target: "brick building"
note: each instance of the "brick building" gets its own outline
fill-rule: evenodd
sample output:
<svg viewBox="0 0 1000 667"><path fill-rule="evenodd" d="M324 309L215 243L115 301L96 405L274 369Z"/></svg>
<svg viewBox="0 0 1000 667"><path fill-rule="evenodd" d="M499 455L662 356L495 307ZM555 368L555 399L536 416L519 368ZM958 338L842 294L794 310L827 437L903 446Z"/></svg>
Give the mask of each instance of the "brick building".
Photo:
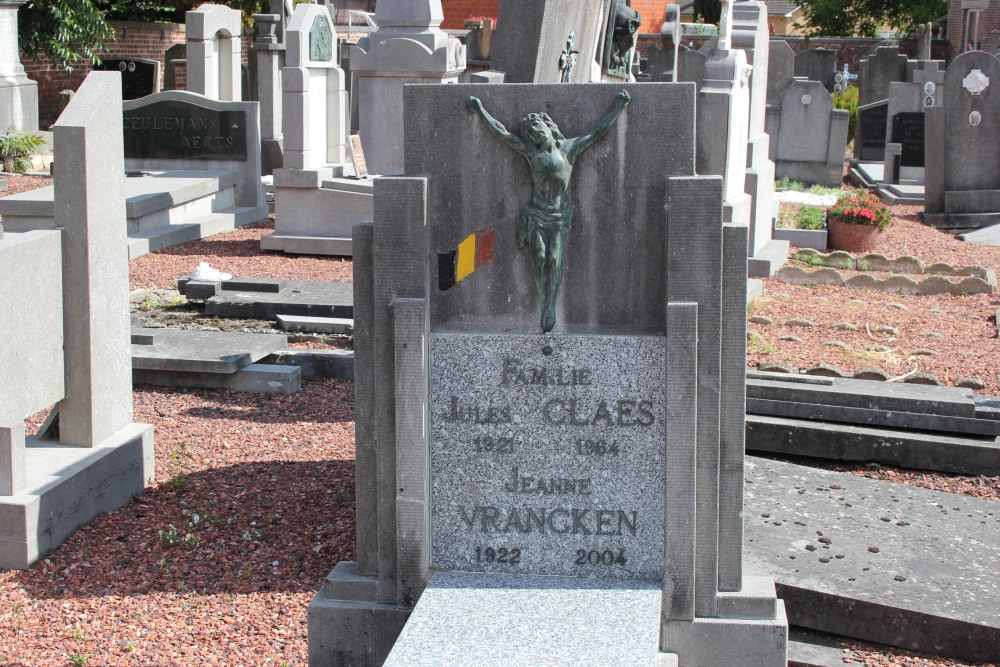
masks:
<svg viewBox="0 0 1000 667"><path fill-rule="evenodd" d="M495 20L498 15L499 0L441 0L445 18L441 28L446 29L460 29L464 27L465 20L472 18L491 18ZM667 0L632 0L632 7L642 15L642 23L641 32L659 32L665 17L665 8L667 4L673 4Z"/></svg>
<svg viewBox="0 0 1000 667"><path fill-rule="evenodd" d="M980 48L985 37L993 31L1000 30L1000 0L950 0L948 16L948 38L950 45L950 57L952 58L966 51Z"/></svg>

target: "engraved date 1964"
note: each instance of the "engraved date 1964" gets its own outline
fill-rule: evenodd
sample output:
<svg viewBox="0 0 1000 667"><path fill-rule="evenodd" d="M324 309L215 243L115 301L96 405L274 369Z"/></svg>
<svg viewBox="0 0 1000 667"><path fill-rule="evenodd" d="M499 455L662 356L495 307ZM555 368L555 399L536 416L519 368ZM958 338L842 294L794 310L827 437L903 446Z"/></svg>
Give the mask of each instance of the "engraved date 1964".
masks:
<svg viewBox="0 0 1000 667"><path fill-rule="evenodd" d="M475 549L475 556L476 562L496 563L505 564L517 564L521 562L521 549L517 548L503 548L485 547L477 546Z"/></svg>

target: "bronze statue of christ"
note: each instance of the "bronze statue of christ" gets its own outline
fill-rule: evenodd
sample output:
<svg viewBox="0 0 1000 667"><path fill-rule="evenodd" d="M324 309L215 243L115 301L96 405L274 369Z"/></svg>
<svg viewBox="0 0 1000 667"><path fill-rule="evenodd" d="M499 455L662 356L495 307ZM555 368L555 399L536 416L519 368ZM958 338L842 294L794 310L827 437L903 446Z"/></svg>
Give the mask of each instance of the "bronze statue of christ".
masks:
<svg viewBox="0 0 1000 667"><path fill-rule="evenodd" d="M478 98L470 97L467 105L480 115L490 130L527 160L531 171L533 187L531 199L522 209L516 237L519 247L528 246L541 310L541 329L546 334L556 325L555 304L562 276L565 245L572 223L571 179L574 163L581 153L606 133L630 102L630 94L623 90L615 98L612 110L589 132L574 138L566 139L553 120L546 113L530 113L519 123L520 136L511 133L496 119L487 112Z"/></svg>

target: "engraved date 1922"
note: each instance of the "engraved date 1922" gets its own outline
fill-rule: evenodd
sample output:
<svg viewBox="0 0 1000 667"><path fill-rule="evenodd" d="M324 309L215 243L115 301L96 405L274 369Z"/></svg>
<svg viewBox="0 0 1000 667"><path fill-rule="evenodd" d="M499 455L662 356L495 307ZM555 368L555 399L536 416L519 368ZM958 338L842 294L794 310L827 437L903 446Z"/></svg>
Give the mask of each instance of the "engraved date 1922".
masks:
<svg viewBox="0 0 1000 667"><path fill-rule="evenodd" d="M475 549L475 558L477 562L508 564L517 564L521 562L521 549L517 548L503 548L485 547L477 546Z"/></svg>

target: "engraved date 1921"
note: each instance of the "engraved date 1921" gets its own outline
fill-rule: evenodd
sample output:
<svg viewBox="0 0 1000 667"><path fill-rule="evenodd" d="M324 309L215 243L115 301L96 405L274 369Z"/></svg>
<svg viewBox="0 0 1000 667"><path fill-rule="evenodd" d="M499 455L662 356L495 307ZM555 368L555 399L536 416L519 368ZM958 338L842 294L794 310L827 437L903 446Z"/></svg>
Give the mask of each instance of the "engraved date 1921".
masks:
<svg viewBox="0 0 1000 667"><path fill-rule="evenodd" d="M514 454L515 440L510 437L477 436L473 440L476 453L510 454Z"/></svg>
<svg viewBox="0 0 1000 667"><path fill-rule="evenodd" d="M607 566L616 565L626 565L625 549L619 549L617 555L612 550L608 549L601 551L596 550L578 549L576 553L575 565L589 565L594 566L603 565Z"/></svg>
<svg viewBox="0 0 1000 667"><path fill-rule="evenodd" d="M517 548L503 548L485 547L477 546L475 549L475 556L476 562L496 563L505 564L517 564L521 562L521 549Z"/></svg>

